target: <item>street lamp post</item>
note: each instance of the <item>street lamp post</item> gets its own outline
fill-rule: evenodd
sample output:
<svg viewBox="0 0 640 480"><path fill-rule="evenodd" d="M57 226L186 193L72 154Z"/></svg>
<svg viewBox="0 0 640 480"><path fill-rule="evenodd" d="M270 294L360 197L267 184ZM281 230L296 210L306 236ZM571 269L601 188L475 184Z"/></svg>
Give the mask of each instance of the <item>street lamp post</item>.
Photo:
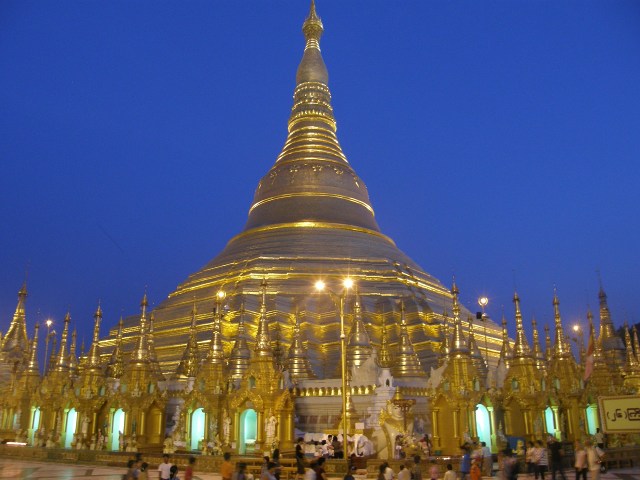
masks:
<svg viewBox="0 0 640 480"><path fill-rule="evenodd" d="M339 299L340 333L341 357L342 409L343 431L343 443L344 459L348 461L348 433L349 427L347 403L347 393L348 383L347 378L346 349L346 338L344 316L344 305L347 293L352 288L354 284L353 280L347 277L342 281L342 293L339 295L328 289L324 281L318 280L315 284L315 289L319 292L327 292L334 298Z"/></svg>
<svg viewBox="0 0 640 480"><path fill-rule="evenodd" d="M481 320L483 324L484 337L485 341L485 353L487 368L489 364L488 351L487 331L486 324L486 318L485 307L489 304L489 300L486 296L482 296L478 299L478 303L482 309Z"/></svg>
<svg viewBox="0 0 640 480"><path fill-rule="evenodd" d="M50 338L50 329L53 322L51 319L46 319L45 323L47 327L47 333L45 339L45 355L44 370L45 374L47 372L48 356L48 349Z"/></svg>

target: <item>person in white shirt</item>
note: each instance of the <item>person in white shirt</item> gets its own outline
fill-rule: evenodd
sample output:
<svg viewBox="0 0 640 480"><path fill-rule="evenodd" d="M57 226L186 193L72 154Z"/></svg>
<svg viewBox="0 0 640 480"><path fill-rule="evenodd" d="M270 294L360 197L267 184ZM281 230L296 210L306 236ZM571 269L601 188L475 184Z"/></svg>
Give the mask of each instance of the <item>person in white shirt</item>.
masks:
<svg viewBox="0 0 640 480"><path fill-rule="evenodd" d="M409 469L405 468L405 464L401 464L399 472L397 476L397 480L411 480L411 473Z"/></svg>
<svg viewBox="0 0 640 480"><path fill-rule="evenodd" d="M457 478L456 473L453 469L453 468L452 464L447 464L447 470L444 475L443 480L456 480Z"/></svg>
<svg viewBox="0 0 640 480"><path fill-rule="evenodd" d="M585 444L587 456L587 465L590 475L590 480L600 480L600 470L602 461L605 454L599 447L593 445L593 444L590 440L586 440Z"/></svg>
<svg viewBox="0 0 640 480"><path fill-rule="evenodd" d="M486 442L481 442L482 452L482 476L492 476L493 464L493 459L491 449L486 444Z"/></svg>
<svg viewBox="0 0 640 480"><path fill-rule="evenodd" d="M169 455L165 454L163 457L163 463L160 464L158 468L159 476L159 480L169 480L170 476L170 472L172 465L169 461Z"/></svg>
<svg viewBox="0 0 640 480"><path fill-rule="evenodd" d="M385 466L383 474L385 479L386 480L393 480L395 474L394 473L393 469L389 466L388 462L385 461L383 464Z"/></svg>
<svg viewBox="0 0 640 480"><path fill-rule="evenodd" d="M574 466L576 473L575 479L579 480L582 475L583 480L587 480L587 452L579 441L576 441L575 444L574 456L575 456Z"/></svg>

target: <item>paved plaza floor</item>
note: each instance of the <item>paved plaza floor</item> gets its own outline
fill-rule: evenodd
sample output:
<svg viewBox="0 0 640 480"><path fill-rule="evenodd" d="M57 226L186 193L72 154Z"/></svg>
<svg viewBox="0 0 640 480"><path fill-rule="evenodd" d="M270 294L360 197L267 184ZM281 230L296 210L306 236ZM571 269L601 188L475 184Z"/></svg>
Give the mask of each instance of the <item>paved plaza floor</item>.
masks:
<svg viewBox="0 0 640 480"><path fill-rule="evenodd" d="M82 464L73 464L38 462L0 458L0 478L52 480L121 480L126 469L119 467L110 467ZM601 475L601 480L640 480L640 467L613 470ZM220 474L215 473L199 473L196 468L195 480L221 480ZM157 466L152 465L148 476L149 480L154 480L158 479ZM575 476L574 471L566 471L567 480L573 480ZM528 476L521 476L521 480L527 480ZM183 479L183 472L179 472L179 477ZM550 474L545 477L550 480Z"/></svg>

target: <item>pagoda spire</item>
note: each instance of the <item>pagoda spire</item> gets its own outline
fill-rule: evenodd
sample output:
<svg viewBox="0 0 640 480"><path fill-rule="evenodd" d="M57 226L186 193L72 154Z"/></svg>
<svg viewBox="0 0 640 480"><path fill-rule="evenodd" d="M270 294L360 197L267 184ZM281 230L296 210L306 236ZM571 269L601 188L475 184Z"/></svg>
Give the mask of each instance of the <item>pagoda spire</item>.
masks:
<svg viewBox="0 0 640 480"><path fill-rule="evenodd" d="M131 363L150 363L149 353L148 332L146 312L148 305L148 303L146 291L140 304L141 310L139 332L137 344L131 355Z"/></svg>
<svg viewBox="0 0 640 480"><path fill-rule="evenodd" d="M550 329L549 327L546 323L544 327L545 337L545 357L548 363L551 359L552 353L553 353L551 340L550 333Z"/></svg>
<svg viewBox="0 0 640 480"><path fill-rule="evenodd" d="M119 379L124 373L124 364L122 346L123 318L120 316L116 338L115 345L110 358L107 368L108 377Z"/></svg>
<svg viewBox="0 0 640 480"><path fill-rule="evenodd" d="M27 293L26 280L18 292L18 300L16 308L9 327L3 339L1 344L3 352L9 352L13 351L25 355L29 348L28 335L27 337L25 308Z"/></svg>
<svg viewBox="0 0 640 480"><path fill-rule="evenodd" d="M468 315L467 320L469 324L469 343L470 351L472 359L477 371L481 378L486 379L488 372L488 367L477 343L475 339L473 317L470 315Z"/></svg>
<svg viewBox="0 0 640 480"><path fill-rule="evenodd" d="M502 341L501 350L499 356L500 362L502 362L505 366L509 367L511 363L513 356L513 352L511 348L508 334L507 325L507 321L503 311L502 320Z"/></svg>
<svg viewBox="0 0 640 480"><path fill-rule="evenodd" d="M440 354L438 358L438 366L440 366L449 360L450 353L451 349L450 338L450 329L448 313L445 307L443 311L443 323L440 327L441 346L440 350Z"/></svg>
<svg viewBox="0 0 640 480"><path fill-rule="evenodd" d="M607 300L607 296L600 280L600 285L598 297L599 297L600 328L600 341L602 342L606 340L615 336L615 333L609 309Z"/></svg>
<svg viewBox="0 0 640 480"><path fill-rule="evenodd" d="M51 372L55 369L56 357L56 352L55 354L57 343L57 338L56 336L52 336L52 345L51 352L48 363L47 368L47 372L45 373L49 373Z"/></svg>
<svg viewBox="0 0 640 480"><path fill-rule="evenodd" d="M155 375L157 380L164 380L164 376L161 370L155 348L155 337L154 333L155 317L155 313L153 310L150 315L148 327L148 335L147 340L149 356L149 359L151 363L154 375Z"/></svg>
<svg viewBox="0 0 640 480"><path fill-rule="evenodd" d="M571 353L565 337L559 308L560 303L557 294L557 290L554 289L553 305L554 309L555 337L555 342L553 352L553 356L560 357L565 357L571 355Z"/></svg>
<svg viewBox="0 0 640 480"><path fill-rule="evenodd" d="M632 341L628 324L625 320L624 328L625 332L626 356L626 369L629 373L635 371L638 367L638 362L636 357L634 353Z"/></svg>
<svg viewBox="0 0 640 480"><path fill-rule="evenodd" d="M223 293L216 295L216 302L214 312L212 338L209 346L209 350L206 358L206 362L211 365L219 365L224 366L224 351L222 341L222 322L224 315L222 304Z"/></svg>
<svg viewBox="0 0 640 480"><path fill-rule="evenodd" d="M640 365L636 356L634 353L632 340L627 322L625 321L624 330L625 328L626 358L624 373L624 385L628 390L636 393L640 392Z"/></svg>
<svg viewBox="0 0 640 480"><path fill-rule="evenodd" d="M235 341L229 357L229 376L235 380L241 379L248 368L251 356L251 352L247 345L245 334L244 316L245 312L244 304L241 308L241 312Z"/></svg>
<svg viewBox="0 0 640 480"><path fill-rule="evenodd" d="M637 330L635 324L632 328L633 343L635 347L636 362L637 361L639 365L640 363L640 345Z"/></svg>
<svg viewBox="0 0 640 480"><path fill-rule="evenodd" d="M78 360L76 351L77 339L77 332L75 327L70 338L72 338L68 357L68 366L70 375L73 377L77 376L78 372Z"/></svg>
<svg viewBox="0 0 640 480"><path fill-rule="evenodd" d="M299 313L296 311L294 318L293 338L288 352L287 365L287 369L292 379L301 380L316 378L311 368L304 345L302 341L300 328Z"/></svg>
<svg viewBox="0 0 640 480"><path fill-rule="evenodd" d="M39 325L37 322L34 327L34 333L29 352L29 360L25 370L25 374L32 376L40 376L38 358L37 354L38 340Z"/></svg>
<svg viewBox="0 0 640 480"><path fill-rule="evenodd" d="M264 278L261 284L261 291L262 299L260 309L257 333L256 334L256 341L255 352L258 357L273 357L267 312L266 301L267 283Z"/></svg>
<svg viewBox="0 0 640 480"><path fill-rule="evenodd" d="M60 343L60 347L55 364L53 370L60 372L64 372L69 370L67 348L69 330L69 326L71 319L70 313L68 311L64 319L64 324Z"/></svg>
<svg viewBox="0 0 640 480"><path fill-rule="evenodd" d="M94 314L94 326L92 340L88 355L86 367L89 369L93 370L101 368L99 339L100 325L102 319L102 311L99 302L96 311Z"/></svg>
<svg viewBox="0 0 640 480"><path fill-rule="evenodd" d="M539 338L539 334L535 317L533 317L532 322L533 342L532 355L536 363L536 367L540 370L545 368L546 359L543 351L542 350Z"/></svg>
<svg viewBox="0 0 640 480"><path fill-rule="evenodd" d="M316 228L320 225L339 224L352 225L376 232L380 231L376 221L365 184L354 172L342 150L336 135L337 129L328 85L329 75L320 50L320 41L323 31L322 22L312 2L309 14L303 25L305 44L304 52L297 70L293 104L288 123L288 135L282 150L275 163L259 183L244 231L273 224L296 224L296 228L307 228L313 221Z"/></svg>
<svg viewBox="0 0 640 480"><path fill-rule="evenodd" d="M520 358L531 357L531 353L527 339L524 331L522 315L520 307L520 299L516 291L514 293L513 301L515 308L516 330L516 337L514 347L514 358Z"/></svg>
<svg viewBox="0 0 640 480"><path fill-rule="evenodd" d="M599 296L600 332L598 342L602 350L604 360L612 370L623 370L625 363L625 347L622 340L615 332L608 305L607 296L603 288L601 279L600 281Z"/></svg>
<svg viewBox="0 0 640 480"><path fill-rule="evenodd" d="M195 299L194 300L191 313L191 321L188 340L180 363L177 368L176 373L178 375L183 375L189 378L197 376L196 375L198 364L198 354L197 331L197 311Z"/></svg>
<svg viewBox="0 0 640 480"><path fill-rule="evenodd" d="M454 317L454 323L450 354L455 355L463 354L468 355L470 352L467 341L463 334L462 328L462 324L460 316L460 309L458 299L459 291L454 278L451 291L453 299L452 309Z"/></svg>
<svg viewBox="0 0 640 480"><path fill-rule="evenodd" d="M388 334L386 324L386 319L383 311L382 317L381 334L381 344L380 351L378 357L378 365L382 368L390 368L392 365L392 360L391 355L389 351L388 338Z"/></svg>
<svg viewBox="0 0 640 480"><path fill-rule="evenodd" d="M397 377L419 376L424 375L424 371L421 366L419 359L412 344L408 331L406 320L404 301L401 301L400 308L401 312L400 319L400 332L398 346L398 353L392 367L392 374Z"/></svg>
<svg viewBox="0 0 640 480"><path fill-rule="evenodd" d="M347 346L347 367L350 372L353 367L358 367L371 357L373 349L372 348L370 338L367 332L362 316L362 310L359 295L356 287L353 309L353 321L349 332Z"/></svg>

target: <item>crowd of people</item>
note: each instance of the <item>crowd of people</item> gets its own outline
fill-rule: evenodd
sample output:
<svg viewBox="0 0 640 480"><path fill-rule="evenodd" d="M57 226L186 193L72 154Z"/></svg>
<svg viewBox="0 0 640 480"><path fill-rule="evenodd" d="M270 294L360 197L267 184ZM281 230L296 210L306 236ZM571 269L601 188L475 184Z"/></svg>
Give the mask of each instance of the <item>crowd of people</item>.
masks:
<svg viewBox="0 0 640 480"><path fill-rule="evenodd" d="M123 480L149 480L149 464L143 461L142 453L136 453L135 458L128 461L127 466L127 472L122 476ZM159 464L157 471L159 480L179 480L178 473L178 466L169 462L169 454L164 454L162 463ZM192 456L188 459L188 464L184 472L183 480L193 480L194 468L196 462L196 458ZM154 480L154 476L150 479Z"/></svg>
<svg viewBox="0 0 640 480"><path fill-rule="evenodd" d="M519 474L526 474L533 480L566 480L563 444L551 435L547 441L529 441L520 456L508 446L498 456L498 468L494 473L494 459L490 449L485 442L469 442L461 446L462 455L457 473L451 464L446 464L446 470L442 471L434 458L424 467L418 454L400 464L397 474L386 461L379 466L377 480L475 480L496 475L502 480L516 480ZM319 442L312 458L307 455L303 438L298 439L295 449L296 471L295 480L327 480L324 464L327 458L343 458L342 445L336 437L330 436L327 440ZM599 480L604 467L604 436L600 434L583 442L575 442L572 461L575 472L575 480ZM247 463L238 462L234 467L230 453L225 453L220 470L221 480L255 480L253 475L247 471ZM259 480L280 480L281 467L279 450L275 449L270 457L264 456ZM141 453L137 453L134 459L129 460L123 480L149 480L149 464L143 461ZM157 469L158 480L178 480L178 467L169 461L170 456L166 453ZM347 473L343 480L355 480L356 475L366 475L366 463L353 453L349 458ZM196 458L191 456L184 471L183 480L193 480ZM524 466L520 462L520 458L524 458ZM427 475L423 475L423 468Z"/></svg>

